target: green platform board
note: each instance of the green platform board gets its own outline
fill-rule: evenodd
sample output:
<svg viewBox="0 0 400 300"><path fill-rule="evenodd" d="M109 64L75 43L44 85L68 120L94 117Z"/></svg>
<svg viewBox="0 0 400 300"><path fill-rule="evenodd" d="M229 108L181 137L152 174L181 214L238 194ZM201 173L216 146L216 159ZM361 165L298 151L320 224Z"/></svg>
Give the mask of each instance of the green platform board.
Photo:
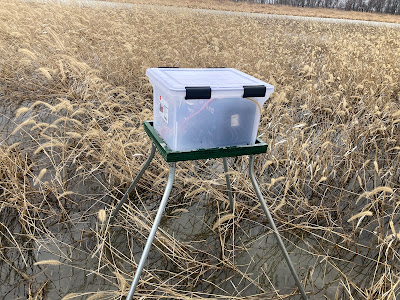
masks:
<svg viewBox="0 0 400 300"><path fill-rule="evenodd" d="M255 145L250 145L236 146L213 148L193 150L194 151L174 151L170 149L166 143L160 136L154 128L153 125L153 121L144 121L144 127L145 131L156 147L166 162L173 162L193 160L206 159L241 156L244 155L250 155L266 153L267 149L267 144L263 141L257 137Z"/></svg>

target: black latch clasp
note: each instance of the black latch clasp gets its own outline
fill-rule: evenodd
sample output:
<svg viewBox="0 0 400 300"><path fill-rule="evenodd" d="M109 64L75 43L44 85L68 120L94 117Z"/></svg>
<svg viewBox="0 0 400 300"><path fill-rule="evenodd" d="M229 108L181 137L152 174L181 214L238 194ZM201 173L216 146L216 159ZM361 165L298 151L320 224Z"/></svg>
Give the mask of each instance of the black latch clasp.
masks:
<svg viewBox="0 0 400 300"><path fill-rule="evenodd" d="M243 86L244 89L243 98L252 97L265 97L266 91L266 86L262 85L254 85L252 86Z"/></svg>
<svg viewBox="0 0 400 300"><path fill-rule="evenodd" d="M186 91L186 95L185 98L186 100L193 99L210 99L211 97L211 87L209 86L205 86L203 87L185 87Z"/></svg>

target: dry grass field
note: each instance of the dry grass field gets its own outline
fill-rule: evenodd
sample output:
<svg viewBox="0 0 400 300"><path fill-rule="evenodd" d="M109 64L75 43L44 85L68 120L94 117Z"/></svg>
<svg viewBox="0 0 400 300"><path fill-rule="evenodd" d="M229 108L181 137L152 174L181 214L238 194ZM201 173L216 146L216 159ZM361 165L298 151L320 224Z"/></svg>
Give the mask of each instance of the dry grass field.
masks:
<svg viewBox="0 0 400 300"><path fill-rule="evenodd" d="M381 22L400 23L400 16L387 14L358 12L354 11L347 11L334 9L318 8L297 7L282 5L259 4L250 2L235 2L231 0L181 0L177 1L171 0L98 0L101 1L108 1L126 3L148 4L168 6L184 7L206 9L221 10L247 12L285 15L302 16L328 18L349 19Z"/></svg>
<svg viewBox="0 0 400 300"><path fill-rule="evenodd" d="M255 169L262 191L291 253L300 254L296 267L311 299L396 299L400 288L400 176L400 31L396 29L287 20L274 20L167 12L156 7L127 10L84 8L0 0L0 95L1 99L0 186L0 235L1 295L6 299L121 299L127 293L138 258L148 233L165 185L167 166L158 155L112 227L105 220L136 174L151 148L141 123L152 118L152 88L145 75L146 68L161 66L197 67L233 67L273 84L276 90L264 107L258 135L270 145L267 154L257 156ZM273 254L269 247L261 257L257 251L272 234L249 186L245 157L230 160L237 218L219 222L229 212L221 162L212 160L178 164L177 178L165 217L137 291L145 299L258 299L295 299L294 282L278 280L273 271L288 273L279 253L267 262L263 261ZM185 227L179 235L171 229L182 219L197 220L192 228ZM69 281L82 282L83 288L66 290ZM56 286L56 278L68 268L69 272ZM92 265L81 265L83 255L92 261Z"/></svg>

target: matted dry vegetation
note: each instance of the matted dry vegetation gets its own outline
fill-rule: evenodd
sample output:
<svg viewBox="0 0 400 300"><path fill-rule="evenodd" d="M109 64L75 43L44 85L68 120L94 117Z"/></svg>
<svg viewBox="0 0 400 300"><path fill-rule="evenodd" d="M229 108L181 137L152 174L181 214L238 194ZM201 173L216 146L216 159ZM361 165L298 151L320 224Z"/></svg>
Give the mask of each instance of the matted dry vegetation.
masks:
<svg viewBox="0 0 400 300"><path fill-rule="evenodd" d="M376 13L369 13L352 11L348 11L336 9L319 8L296 7L285 5L260 4L244 1L235 2L231 0L181 0L177 1L171 0L100 0L98 1L120 2L124 3L147 4L181 7L197 8L202 9L222 10L242 12L246 12L270 14L287 15L309 17L332 18L371 21L381 22L400 23L400 16L396 15Z"/></svg>
<svg viewBox="0 0 400 300"><path fill-rule="evenodd" d="M337 299L395 299L400 285L399 165L400 161L400 30L386 28L280 20L271 20L168 12L156 9L112 10L1 1L0 16L0 92L2 107L2 136L0 155L1 268L14 270L21 282L18 296L29 295L29 299L49 298L53 287L50 279L41 277L51 266L74 265L75 255L84 251L97 261L96 268L87 270L113 287L104 291L94 281L95 290L81 290L63 299L79 299L81 293L92 299L118 299L127 293L136 264L131 252L140 253L164 187L167 167L159 156L142 179L136 192L131 195L131 205L123 209L117 219L123 241L116 245L113 230L105 231L105 218L138 171L151 146L141 126L142 121L152 119L152 89L145 76L145 68L161 66L197 67L233 67L273 84L276 91L264 107L258 135L269 144L268 154L256 158L256 172L263 193L283 234L293 247L308 257L314 257L317 265L299 269L300 277L315 300L323 298L323 294L313 281L329 275L313 273L318 264L338 274L332 285ZM195 235L185 241L176 237L163 226L153 248L148 272L143 273L137 294L147 299L176 299L195 298L242 299L253 291L254 299L261 295L276 299L288 298L292 290L274 291L272 281L263 263L252 271L236 264L238 253L252 254L251 245L243 242L248 230L259 225L270 235L261 210L255 201L246 172L246 158L230 160L236 167L231 173L237 208L235 222L229 216L221 162L209 161L178 164L178 173L167 213L167 220L183 218L192 204L203 200L213 213L202 221L209 227L209 236ZM67 232L82 232L79 241L69 244L52 231L57 225ZM34 262L39 248L53 252L56 258ZM63 255L48 246L49 241L66 248ZM253 262L263 261L263 257L253 256ZM23 257L21 264L16 264L16 257Z"/></svg>

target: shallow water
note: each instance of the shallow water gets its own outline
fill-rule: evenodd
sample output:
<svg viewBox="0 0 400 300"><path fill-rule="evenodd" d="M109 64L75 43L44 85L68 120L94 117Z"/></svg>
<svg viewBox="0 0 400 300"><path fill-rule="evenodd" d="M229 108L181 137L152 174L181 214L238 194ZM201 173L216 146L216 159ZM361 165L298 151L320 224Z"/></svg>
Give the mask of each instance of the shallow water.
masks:
<svg viewBox="0 0 400 300"><path fill-rule="evenodd" d="M14 252L14 268L22 270L32 279L28 281L23 279L18 273L3 262L1 267L0 290L1 299L24 299L30 282L36 287L43 286L46 291L44 295L44 299L60 299L69 293L80 293L85 292L89 294L73 299L86 299L93 291L117 291L116 285L111 273L103 263L99 264L98 255L94 255L98 241L93 233L98 229L99 224L93 215L88 214L88 210L83 208L83 212L76 212L70 215L76 225L72 227L66 224L56 224L51 228L52 236L46 235L33 244L30 256L26 258L30 267L24 268L22 260ZM273 294L272 286L282 294L289 294L296 288L295 284L271 231L264 225L247 219L243 219L230 227L235 233L226 239L226 249L231 249L234 243L235 253L227 251L225 254L240 271L249 276L245 280L241 274L230 269L217 272L208 278L213 283L203 282L196 287L195 291L212 293L216 295L247 296L259 294L261 290L251 283L251 279L266 292ZM206 251L217 257L221 257L221 245L217 233L210 229L217 220L216 208L211 199L203 199L178 207L188 209L174 214L175 207L168 207L160 227L179 240L192 245L197 249ZM342 289L339 285L340 274L319 256L307 252L318 246L319 241L312 239L302 241L285 232L283 238L290 256L302 281L307 277L306 291L310 293L310 299L334 299L336 294L342 296ZM142 245L131 239L125 229L115 226L111 234L111 245L129 257L133 245L136 262L140 259ZM174 267L169 265L165 258L153 247L150 253L147 268L174 271ZM357 265L357 257L350 262L337 263L342 272L354 278L365 277L361 261ZM32 266L33 262L52 260L60 261L61 265L50 265ZM130 266L121 260L124 269L129 270ZM92 211L96 211L101 207L99 203ZM124 218L124 209L118 218ZM300 296L293 296L289 299L300 299ZM352 257L349 253L344 259ZM176 205L172 198L171 205Z"/></svg>

